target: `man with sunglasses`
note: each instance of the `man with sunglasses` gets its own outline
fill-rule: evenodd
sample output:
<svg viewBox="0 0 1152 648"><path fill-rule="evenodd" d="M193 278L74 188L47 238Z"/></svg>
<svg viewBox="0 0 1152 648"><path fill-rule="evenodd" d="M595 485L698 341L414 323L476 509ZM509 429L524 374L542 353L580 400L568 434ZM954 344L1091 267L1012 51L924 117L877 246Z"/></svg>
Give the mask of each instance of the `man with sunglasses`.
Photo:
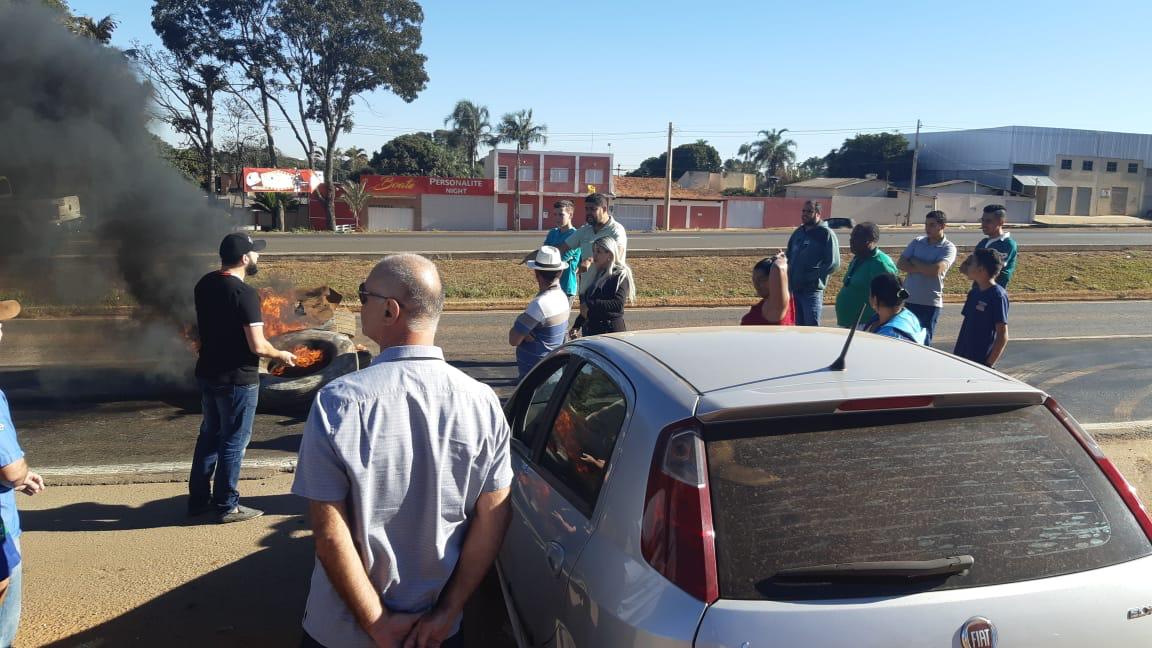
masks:
<svg viewBox="0 0 1152 648"><path fill-rule="evenodd" d="M433 262L416 254L386 256L359 287L363 333L381 347L370 367L334 380L319 391L304 429L292 492L307 499L317 554L303 624L303 646L460 646L458 631L464 604L490 569L512 516L508 497L512 474L509 457L510 430L493 389L447 364L434 339L444 300L439 274Z"/></svg>
<svg viewBox="0 0 1152 648"><path fill-rule="evenodd" d="M203 418L195 448L189 480L188 514L194 517L214 511L220 523L238 522L261 516L263 511L239 504L238 484L242 460L251 436L259 389L259 357L270 358L290 366L296 365L292 352L276 349L264 336L260 299L256 290L246 284L245 278L257 274L259 253L266 247L266 241L251 239L247 234L233 233L224 237L219 248L221 268L205 275L195 286L195 302L200 349L195 372L202 394Z"/></svg>

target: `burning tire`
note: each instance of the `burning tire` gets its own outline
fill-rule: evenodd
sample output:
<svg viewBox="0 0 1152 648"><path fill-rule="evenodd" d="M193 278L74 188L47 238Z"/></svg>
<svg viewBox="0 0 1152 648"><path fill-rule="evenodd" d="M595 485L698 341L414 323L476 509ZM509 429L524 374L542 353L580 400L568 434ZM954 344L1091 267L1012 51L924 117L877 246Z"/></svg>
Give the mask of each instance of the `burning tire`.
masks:
<svg viewBox="0 0 1152 648"><path fill-rule="evenodd" d="M371 359L368 353L358 353L352 340L343 334L315 329L306 329L273 337L268 341L279 349L294 351L299 357L315 356L314 361L307 366L288 367L262 360L259 400L259 409L266 411L306 411L318 390L333 379L357 370Z"/></svg>

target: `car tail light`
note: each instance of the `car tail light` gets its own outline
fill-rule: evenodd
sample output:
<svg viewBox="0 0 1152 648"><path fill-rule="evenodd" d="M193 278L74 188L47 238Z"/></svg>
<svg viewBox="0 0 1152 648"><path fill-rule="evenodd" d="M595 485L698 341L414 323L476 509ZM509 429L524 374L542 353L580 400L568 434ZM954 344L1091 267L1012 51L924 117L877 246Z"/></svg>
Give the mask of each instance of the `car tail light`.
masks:
<svg viewBox="0 0 1152 648"><path fill-rule="evenodd" d="M934 396L904 396L902 397L894 397L859 399L844 401L838 406L837 411L845 412L854 411L866 411L925 408L934 405Z"/></svg>
<svg viewBox="0 0 1152 648"><path fill-rule="evenodd" d="M1150 541L1152 539L1152 518L1138 496L1135 489L1105 455L1097 443L1052 397L1045 399L1045 405L1088 452L1115 488L1136 519Z"/></svg>
<svg viewBox="0 0 1152 648"><path fill-rule="evenodd" d="M719 597L713 521L705 449L698 422L689 419L672 425L662 431L655 448L648 481L642 524L641 546L643 555L651 566L684 591L705 603L712 603Z"/></svg>

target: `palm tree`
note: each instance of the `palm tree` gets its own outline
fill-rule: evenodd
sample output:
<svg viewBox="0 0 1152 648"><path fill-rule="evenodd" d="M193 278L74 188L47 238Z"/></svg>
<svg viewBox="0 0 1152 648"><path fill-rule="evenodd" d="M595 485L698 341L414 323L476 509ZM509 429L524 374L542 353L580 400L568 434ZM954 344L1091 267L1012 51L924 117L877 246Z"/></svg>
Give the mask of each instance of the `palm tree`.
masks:
<svg viewBox="0 0 1152 648"><path fill-rule="evenodd" d="M253 199L252 208L274 215L277 229L281 231L286 231L286 209L298 205L299 201L290 193L284 192L258 192Z"/></svg>
<svg viewBox="0 0 1152 648"><path fill-rule="evenodd" d="M119 23L113 16L109 15L97 21L89 16L80 16L72 19L70 27L71 31L79 35L90 38L106 46L110 41L114 30L118 27Z"/></svg>
<svg viewBox="0 0 1152 648"><path fill-rule="evenodd" d="M497 127L495 136L489 141L495 146L502 142L511 142L517 144L516 154L517 158L515 182L515 209L514 230L520 230L520 154L522 150L527 150L532 142L546 143L547 126L543 124L532 124L532 110L528 109L512 113L506 113Z"/></svg>
<svg viewBox="0 0 1152 648"><path fill-rule="evenodd" d="M475 167L479 146L491 139L492 131L489 112L487 107L478 105L466 100L458 101L451 114L445 118L444 124L448 125L451 121L453 132L465 154L470 169Z"/></svg>
<svg viewBox="0 0 1152 648"><path fill-rule="evenodd" d="M353 214L355 222L355 227L358 231L361 227L361 215L366 207L371 195L366 185L362 182L343 181L340 186L342 190L339 199L348 205Z"/></svg>
<svg viewBox="0 0 1152 648"><path fill-rule="evenodd" d="M526 150L530 148L530 144L538 142L543 144L547 143L547 126L543 124L532 124L533 111L528 109L504 114L496 129L496 135L493 139L498 143L516 143L518 150Z"/></svg>
<svg viewBox="0 0 1152 648"><path fill-rule="evenodd" d="M343 152L343 156L346 166L346 171L350 174L369 166L369 157L366 150L360 147L350 147Z"/></svg>
<svg viewBox="0 0 1152 648"><path fill-rule="evenodd" d="M793 149L797 145L792 139L784 139L783 135L788 129L758 131L764 137L750 144L747 152L758 166L765 168L767 177L778 176L782 169L795 162L796 157ZM740 153L744 153L743 146Z"/></svg>

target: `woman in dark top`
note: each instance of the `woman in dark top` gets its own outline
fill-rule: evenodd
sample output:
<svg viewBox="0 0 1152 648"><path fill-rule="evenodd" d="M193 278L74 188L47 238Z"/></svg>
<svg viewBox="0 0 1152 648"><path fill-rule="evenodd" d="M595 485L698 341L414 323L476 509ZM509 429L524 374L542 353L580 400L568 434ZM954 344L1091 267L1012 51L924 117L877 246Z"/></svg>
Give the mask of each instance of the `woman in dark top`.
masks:
<svg viewBox="0 0 1152 648"><path fill-rule="evenodd" d="M573 324L573 335L578 330L585 336L624 331L626 327L623 317L625 304L634 302L635 296L631 269L619 257L618 243L612 238L605 237L596 240L593 246L593 265L589 272L591 276L584 285L581 295L580 315Z"/></svg>

